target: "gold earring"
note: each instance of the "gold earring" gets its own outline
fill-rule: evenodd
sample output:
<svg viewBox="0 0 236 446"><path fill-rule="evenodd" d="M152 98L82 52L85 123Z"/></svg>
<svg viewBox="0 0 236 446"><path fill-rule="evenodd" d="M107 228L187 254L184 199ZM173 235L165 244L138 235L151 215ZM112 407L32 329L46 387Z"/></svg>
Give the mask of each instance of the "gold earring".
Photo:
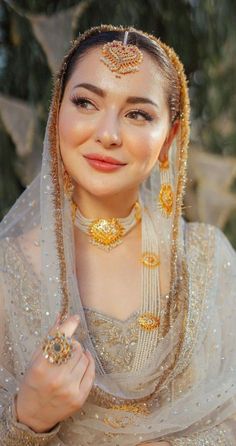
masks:
<svg viewBox="0 0 236 446"><path fill-rule="evenodd" d="M163 162L159 162L160 174L160 182L161 186L158 198L159 205L161 209L162 215L163 215L168 218L171 216L173 208L174 199L174 195L171 183L170 173L170 169L168 157L167 156Z"/></svg>
<svg viewBox="0 0 236 446"><path fill-rule="evenodd" d="M63 177L63 181L64 189L66 196L70 199L71 199L74 188L71 177L70 176L66 170L64 170Z"/></svg>

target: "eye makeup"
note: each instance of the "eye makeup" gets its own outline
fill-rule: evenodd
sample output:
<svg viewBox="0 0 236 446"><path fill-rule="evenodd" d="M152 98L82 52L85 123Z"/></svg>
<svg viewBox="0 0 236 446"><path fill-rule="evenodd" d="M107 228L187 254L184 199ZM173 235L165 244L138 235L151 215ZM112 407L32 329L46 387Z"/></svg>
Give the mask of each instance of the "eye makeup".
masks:
<svg viewBox="0 0 236 446"><path fill-rule="evenodd" d="M71 102L76 105L76 106L85 110L90 110L93 108L89 108L89 105L97 109L97 108L93 103L92 101L87 98L83 96L74 95L71 99ZM154 119L151 115L151 114L143 110L139 109L129 111L126 115L127 117L132 116L134 117L130 118L139 121L143 121L140 119L136 119L135 116L140 115L138 116L142 116L143 120L149 121L150 123Z"/></svg>

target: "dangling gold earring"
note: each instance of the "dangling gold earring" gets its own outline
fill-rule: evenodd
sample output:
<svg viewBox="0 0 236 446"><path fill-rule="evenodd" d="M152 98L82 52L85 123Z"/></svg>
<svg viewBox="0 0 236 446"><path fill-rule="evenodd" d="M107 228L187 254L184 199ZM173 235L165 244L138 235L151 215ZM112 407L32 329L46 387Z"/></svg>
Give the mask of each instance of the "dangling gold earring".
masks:
<svg viewBox="0 0 236 446"><path fill-rule="evenodd" d="M171 183L170 173L170 169L168 157L167 156L163 162L159 162L160 174L160 182L161 186L158 198L159 205L161 209L162 215L163 215L168 218L171 216L173 208L174 199L174 195Z"/></svg>
<svg viewBox="0 0 236 446"><path fill-rule="evenodd" d="M63 182L65 194L66 194L67 198L71 199L74 188L71 177L70 176L66 170L64 168L63 178Z"/></svg>

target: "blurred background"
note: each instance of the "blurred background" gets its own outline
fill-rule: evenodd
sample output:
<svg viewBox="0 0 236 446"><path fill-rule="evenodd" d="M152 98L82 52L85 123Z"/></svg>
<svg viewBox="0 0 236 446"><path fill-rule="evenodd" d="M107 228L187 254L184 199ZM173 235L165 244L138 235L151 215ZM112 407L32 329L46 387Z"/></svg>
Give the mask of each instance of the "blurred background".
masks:
<svg viewBox="0 0 236 446"><path fill-rule="evenodd" d="M60 62L72 39L89 27L104 23L132 25L154 34L174 48L184 63L189 82L192 112L191 141L188 167L189 177L185 202L185 216L187 220L208 222L221 227L236 248L236 90L235 86L236 74L236 4L235 0L141 0L0 0L0 219L7 212L19 195L31 181L39 170L42 150L42 145L54 77Z"/></svg>

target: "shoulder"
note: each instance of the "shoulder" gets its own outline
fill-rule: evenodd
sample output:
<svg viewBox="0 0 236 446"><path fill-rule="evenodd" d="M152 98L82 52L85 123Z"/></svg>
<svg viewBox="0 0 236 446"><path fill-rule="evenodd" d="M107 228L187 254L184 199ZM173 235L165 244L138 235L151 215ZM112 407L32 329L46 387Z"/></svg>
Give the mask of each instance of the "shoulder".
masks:
<svg viewBox="0 0 236 446"><path fill-rule="evenodd" d="M235 251L223 231L219 228L213 225L205 223L195 222L184 222L183 224L184 228L184 232L185 240L189 247L194 245L192 244L196 244L204 245L208 245L208 247L212 246L215 250L217 252L221 251L221 254L228 255L235 255Z"/></svg>
<svg viewBox="0 0 236 446"><path fill-rule="evenodd" d="M5 272L13 272L17 270L21 264L28 265L28 267L32 267L33 272L40 273L40 254L39 233L39 229L38 227L24 234L13 237L6 237L0 240L0 271Z"/></svg>
<svg viewBox="0 0 236 446"><path fill-rule="evenodd" d="M235 305L236 273L236 252L223 232L218 228L212 225L200 223L185 223L186 251L188 267L192 283L196 285L196 290L199 292L203 284L205 292L208 297L207 301L221 310L227 302L230 309Z"/></svg>
<svg viewBox="0 0 236 446"><path fill-rule="evenodd" d="M221 232L217 227L207 223L197 222L186 222L185 220L183 224L185 236L189 239L196 239L194 238L203 239L207 239L210 234L213 238L219 230Z"/></svg>
<svg viewBox="0 0 236 446"><path fill-rule="evenodd" d="M210 262L214 256L216 246L217 228L209 224L201 223L197 222L189 223L183 222L183 232L185 251L190 264L195 268L195 264L199 265L206 264Z"/></svg>
<svg viewBox="0 0 236 446"><path fill-rule="evenodd" d="M218 228L212 225L203 223L184 223L185 251L189 272L192 280L196 280L199 286L201 282L206 284L217 292L217 289L222 288L222 284L226 282L232 285L235 281L236 267L236 253L224 233Z"/></svg>

